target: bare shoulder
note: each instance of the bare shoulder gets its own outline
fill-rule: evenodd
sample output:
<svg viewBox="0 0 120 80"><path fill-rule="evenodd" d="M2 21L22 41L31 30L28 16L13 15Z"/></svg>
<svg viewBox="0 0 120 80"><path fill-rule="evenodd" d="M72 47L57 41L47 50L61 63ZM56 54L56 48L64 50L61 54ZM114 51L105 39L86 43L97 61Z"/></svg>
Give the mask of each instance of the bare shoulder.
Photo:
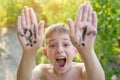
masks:
<svg viewBox="0 0 120 80"><path fill-rule="evenodd" d="M77 71L79 75L79 72L81 76L82 76L85 69L84 63L74 62L73 63L73 67L76 73Z"/></svg>
<svg viewBox="0 0 120 80"><path fill-rule="evenodd" d="M76 69L83 70L81 69L85 68L84 63L74 62L73 63L73 67L75 67Z"/></svg>
<svg viewBox="0 0 120 80"><path fill-rule="evenodd" d="M44 68L44 70L48 68L49 68L50 64L40 64L36 66L35 67L33 71L36 70L43 70Z"/></svg>
<svg viewBox="0 0 120 80"><path fill-rule="evenodd" d="M32 75L32 80L35 80L44 79L44 77L48 70L50 66L50 64L41 64L37 65L33 70Z"/></svg>
<svg viewBox="0 0 120 80"><path fill-rule="evenodd" d="M83 80L89 80L87 78L86 71L84 63L73 63L76 65L74 65L76 69L76 70L80 72L80 75Z"/></svg>

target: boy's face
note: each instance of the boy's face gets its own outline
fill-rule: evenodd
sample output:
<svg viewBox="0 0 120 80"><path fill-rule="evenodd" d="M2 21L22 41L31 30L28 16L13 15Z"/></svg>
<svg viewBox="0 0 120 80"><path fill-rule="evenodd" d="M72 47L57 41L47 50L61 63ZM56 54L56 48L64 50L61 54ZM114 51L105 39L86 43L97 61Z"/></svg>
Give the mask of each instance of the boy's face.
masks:
<svg viewBox="0 0 120 80"><path fill-rule="evenodd" d="M68 71L71 67L72 61L76 54L77 54L77 50L75 48L72 44L72 43L68 34L64 34L54 33L50 36L51 37L47 39L47 43L46 48L44 52L49 60L50 60L54 67L54 70L59 73L64 73Z"/></svg>

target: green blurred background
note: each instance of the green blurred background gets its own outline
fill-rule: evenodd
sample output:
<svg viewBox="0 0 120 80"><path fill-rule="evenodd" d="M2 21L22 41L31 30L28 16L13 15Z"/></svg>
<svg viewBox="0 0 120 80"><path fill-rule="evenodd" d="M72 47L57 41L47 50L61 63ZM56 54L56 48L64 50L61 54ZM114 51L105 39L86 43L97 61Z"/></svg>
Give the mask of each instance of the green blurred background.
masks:
<svg viewBox="0 0 120 80"><path fill-rule="evenodd" d="M120 80L120 0L86 0L90 2L93 7L93 9L97 12L98 20L98 34L96 39L95 48L96 53L104 69L106 77L106 80L112 80L111 77L115 75L119 79L114 79L116 80ZM23 6L25 6L25 5L33 8L36 14L38 21L42 20L41 19L45 21L45 27L52 24L59 22L67 22L67 18L72 18L74 21L76 14L76 13L79 7L85 0L0 0L0 27L15 27L16 29L16 24L17 18L21 13ZM36 57L36 64L43 63L49 63L49 62L42 53L42 51L43 47L41 48L40 48ZM73 60L79 62L83 60L81 58L79 55Z"/></svg>

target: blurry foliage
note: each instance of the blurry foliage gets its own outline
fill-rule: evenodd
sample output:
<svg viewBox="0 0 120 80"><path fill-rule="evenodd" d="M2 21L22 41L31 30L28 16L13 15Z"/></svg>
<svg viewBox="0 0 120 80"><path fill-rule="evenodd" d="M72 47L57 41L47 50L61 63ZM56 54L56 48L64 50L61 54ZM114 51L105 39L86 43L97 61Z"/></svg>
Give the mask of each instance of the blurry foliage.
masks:
<svg viewBox="0 0 120 80"><path fill-rule="evenodd" d="M113 74L117 74L117 75L120 79L120 0L89 0L92 5L94 10L97 12L98 20L98 34L96 40L95 47L96 53L105 71L106 76L106 80L110 80L110 79ZM67 23L67 18L71 18L74 20L78 9L80 4L84 2L84 0L0 0L0 27L4 26L8 27L12 26L16 26L17 17L20 15L22 9L24 5L31 7L35 10L37 17L38 21L43 20L45 20L47 26L51 24L59 22L63 22ZM36 64L43 63L49 63L49 62L46 58L42 53L43 46L38 52L37 56L36 57ZM78 57L73 60L75 61L82 61L82 60L80 56L76 56ZM114 62L115 66L111 66Z"/></svg>
<svg viewBox="0 0 120 80"><path fill-rule="evenodd" d="M37 64L42 63L40 64L46 63L44 64L50 63L49 60L47 60L46 56L41 52L43 52L43 48L45 47L41 47L38 51L38 53L36 57L36 61L35 59L36 63Z"/></svg>
<svg viewBox="0 0 120 80"><path fill-rule="evenodd" d="M120 1L118 0L98 0L94 1L91 1L91 5L92 4L94 9L97 13L98 17L98 34L96 44L95 46L97 55L98 55L99 59L101 62L104 68L106 75L106 80L110 80L111 79L107 76L112 76L114 74L118 74L119 78L120 78L120 50L120 44L119 40L120 42L119 36L120 38L120 12L119 14L120 8ZM119 64L113 67L111 64L112 63ZM110 69L109 66L112 66Z"/></svg>

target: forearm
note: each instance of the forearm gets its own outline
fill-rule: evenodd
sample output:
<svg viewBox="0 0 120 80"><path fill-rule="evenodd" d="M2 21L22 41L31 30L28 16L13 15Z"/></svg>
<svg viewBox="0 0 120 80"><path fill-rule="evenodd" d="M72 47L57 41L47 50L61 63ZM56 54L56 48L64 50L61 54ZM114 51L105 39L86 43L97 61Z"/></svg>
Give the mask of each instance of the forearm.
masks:
<svg viewBox="0 0 120 80"><path fill-rule="evenodd" d="M29 55L32 53L28 52L23 52L20 63L18 69L17 76L17 80L31 80L32 78L32 71L34 63L34 56Z"/></svg>
<svg viewBox="0 0 120 80"><path fill-rule="evenodd" d="M105 80L104 70L103 69L94 51L94 49L90 49L92 50L85 50L85 52L81 53L81 55L83 59L85 66L86 74L88 78L88 80Z"/></svg>

